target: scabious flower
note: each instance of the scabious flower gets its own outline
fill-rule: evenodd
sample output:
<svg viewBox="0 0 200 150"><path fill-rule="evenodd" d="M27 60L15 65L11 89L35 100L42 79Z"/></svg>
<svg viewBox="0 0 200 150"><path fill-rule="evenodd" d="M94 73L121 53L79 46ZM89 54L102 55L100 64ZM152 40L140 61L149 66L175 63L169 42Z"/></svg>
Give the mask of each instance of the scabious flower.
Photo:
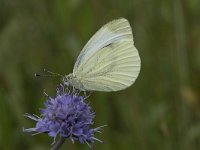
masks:
<svg viewBox="0 0 200 150"><path fill-rule="evenodd" d="M85 101L86 97L84 96L79 96L78 97L77 92L69 92L69 90L66 91L66 89L63 85L59 85L61 86L57 89L57 94L55 98L53 98L48 96L47 100L44 104L45 108L41 110L41 115L40 117L36 115L25 114L25 116L37 122L35 127L33 128L24 129L24 132L29 132L33 134L43 133L47 133L49 136L54 138L54 140L53 144L54 144L57 136L59 136L63 138L69 138L73 143L76 141L80 141L80 143L87 143L90 147L90 143L92 146L95 141L103 142L102 141L94 137L95 132L100 132L101 134L101 129L103 126L95 128L91 128L95 114L92 110L90 106Z"/></svg>

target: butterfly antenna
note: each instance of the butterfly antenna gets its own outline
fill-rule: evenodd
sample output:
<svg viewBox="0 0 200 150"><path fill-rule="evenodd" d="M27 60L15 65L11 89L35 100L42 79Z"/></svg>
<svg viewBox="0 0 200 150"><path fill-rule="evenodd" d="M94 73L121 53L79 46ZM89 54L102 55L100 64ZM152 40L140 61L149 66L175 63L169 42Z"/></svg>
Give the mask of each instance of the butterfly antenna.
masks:
<svg viewBox="0 0 200 150"><path fill-rule="evenodd" d="M63 77L63 75L56 73L50 71L46 69L42 70L48 74L39 74L35 73L35 76L38 77L59 77L57 76L62 77Z"/></svg>
<svg viewBox="0 0 200 150"><path fill-rule="evenodd" d="M50 75L54 76L58 76L62 77L64 76L58 73L55 73L46 69L42 70Z"/></svg>
<svg viewBox="0 0 200 150"><path fill-rule="evenodd" d="M48 75L40 74L35 73L34 76L37 77L52 77L52 75Z"/></svg>

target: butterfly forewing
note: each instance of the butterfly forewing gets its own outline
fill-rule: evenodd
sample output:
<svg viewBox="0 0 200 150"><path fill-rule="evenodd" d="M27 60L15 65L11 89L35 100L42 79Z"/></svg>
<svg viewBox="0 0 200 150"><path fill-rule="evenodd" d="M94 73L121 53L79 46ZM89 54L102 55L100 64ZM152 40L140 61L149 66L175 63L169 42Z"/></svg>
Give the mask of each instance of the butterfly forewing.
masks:
<svg viewBox="0 0 200 150"><path fill-rule="evenodd" d="M137 77L140 71L140 58L137 50L134 45L133 40L132 31L130 26L127 20L123 18L116 20L112 21L102 27L88 42L83 49L78 57L73 70L73 74L83 85L86 90L91 91L116 91L124 89L128 87L133 84Z"/></svg>

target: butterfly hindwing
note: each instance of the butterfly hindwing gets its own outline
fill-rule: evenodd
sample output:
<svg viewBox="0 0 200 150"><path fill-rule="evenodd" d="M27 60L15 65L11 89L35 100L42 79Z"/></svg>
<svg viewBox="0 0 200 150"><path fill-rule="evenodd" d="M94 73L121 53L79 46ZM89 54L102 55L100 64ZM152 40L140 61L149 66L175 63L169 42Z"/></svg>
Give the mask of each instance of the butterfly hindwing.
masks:
<svg viewBox="0 0 200 150"><path fill-rule="evenodd" d="M73 73L76 77L82 83L86 90L93 91L116 91L124 89L130 86L136 79L139 73L140 69L140 58L137 50L134 45L133 40L132 31L130 25L126 19L122 18L117 20L112 21L105 25L90 39L81 52L75 64L74 68Z"/></svg>

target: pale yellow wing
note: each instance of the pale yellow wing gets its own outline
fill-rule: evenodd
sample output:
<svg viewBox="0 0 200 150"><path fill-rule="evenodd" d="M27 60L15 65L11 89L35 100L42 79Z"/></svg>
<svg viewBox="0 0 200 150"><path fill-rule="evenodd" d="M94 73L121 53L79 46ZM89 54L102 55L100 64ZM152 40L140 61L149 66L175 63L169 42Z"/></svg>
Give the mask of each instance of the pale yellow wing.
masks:
<svg viewBox="0 0 200 150"><path fill-rule="evenodd" d="M137 77L140 71L140 58L137 50L134 45L133 40L132 31L130 25L126 19L122 18L110 22L102 27L88 42L83 49L80 54L76 62L74 67L73 74L83 85L86 90L91 91L116 91L124 89L128 87L133 84Z"/></svg>

